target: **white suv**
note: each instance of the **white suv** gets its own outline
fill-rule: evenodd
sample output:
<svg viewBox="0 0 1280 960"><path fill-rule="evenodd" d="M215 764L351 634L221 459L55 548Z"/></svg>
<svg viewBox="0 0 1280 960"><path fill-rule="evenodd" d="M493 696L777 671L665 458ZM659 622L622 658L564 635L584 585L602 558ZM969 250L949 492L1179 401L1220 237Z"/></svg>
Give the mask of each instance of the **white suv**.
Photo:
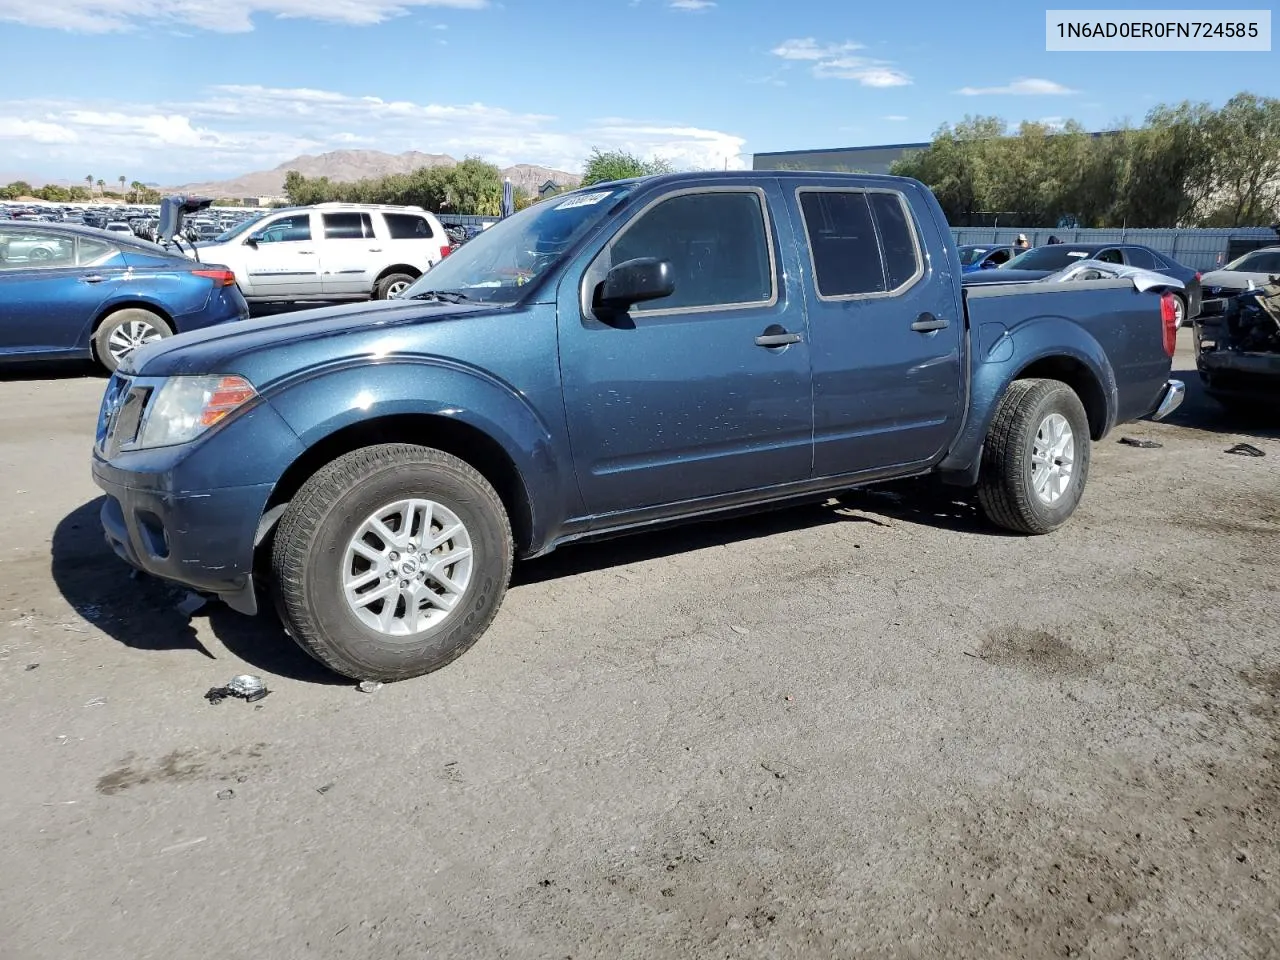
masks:
<svg viewBox="0 0 1280 960"><path fill-rule="evenodd" d="M437 217L421 208L365 204L325 203L313 206L279 209L234 228L212 242L197 244L200 260L227 266L233 271L242 294L249 301L342 300L385 299L396 295L449 252L450 242Z"/></svg>

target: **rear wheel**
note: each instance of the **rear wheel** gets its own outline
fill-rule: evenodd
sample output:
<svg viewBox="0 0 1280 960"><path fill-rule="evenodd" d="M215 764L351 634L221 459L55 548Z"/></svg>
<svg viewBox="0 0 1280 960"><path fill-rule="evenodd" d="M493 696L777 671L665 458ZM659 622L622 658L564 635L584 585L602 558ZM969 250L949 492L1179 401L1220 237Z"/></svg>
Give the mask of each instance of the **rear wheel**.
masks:
<svg viewBox="0 0 1280 960"><path fill-rule="evenodd" d="M1004 528L1026 534L1045 534L1058 528L1070 518L1083 496L1090 461L1091 447L1087 415L1076 393L1065 384L1054 380L1031 379L1014 381L1001 400L984 445L978 490L979 500L987 519Z"/></svg>
<svg viewBox="0 0 1280 960"><path fill-rule="evenodd" d="M354 451L323 467L295 496L280 523L272 553L272 572L279 611L293 638L308 652L335 671L352 679L397 680L429 673L450 663L477 642L495 616L509 582L513 552L511 530L502 502L486 479L463 461L435 449L389 443Z"/></svg>
<svg viewBox="0 0 1280 960"><path fill-rule="evenodd" d="M173 335L173 330L163 318L153 312L139 308L127 308L108 315L102 322L94 336L94 347L97 360L109 373L114 372L123 360L141 346Z"/></svg>
<svg viewBox="0 0 1280 960"><path fill-rule="evenodd" d="M402 293L417 279L409 274L397 273L386 276L377 282L374 293L375 299L384 300L397 296Z"/></svg>
<svg viewBox="0 0 1280 960"><path fill-rule="evenodd" d="M1180 329L1187 323L1187 301L1182 295L1175 293L1172 294L1175 314L1175 328Z"/></svg>

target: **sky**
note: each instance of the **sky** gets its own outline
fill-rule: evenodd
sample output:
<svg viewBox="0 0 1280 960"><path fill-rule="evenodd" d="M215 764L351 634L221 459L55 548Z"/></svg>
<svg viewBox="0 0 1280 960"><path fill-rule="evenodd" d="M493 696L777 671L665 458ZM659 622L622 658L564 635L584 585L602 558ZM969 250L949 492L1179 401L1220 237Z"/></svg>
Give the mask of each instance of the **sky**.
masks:
<svg viewBox="0 0 1280 960"><path fill-rule="evenodd" d="M224 178L271 167L300 154L350 148L476 155L502 166L526 161L576 173L594 147L665 157L678 168L749 168L753 152L927 141L940 124L979 114L1056 123L1075 118L1092 131L1140 121L1155 104L1189 99L1219 104L1242 89L1271 97L1280 93L1277 53L1109 53L1045 52L1045 5L1022 0L993 5L917 0L911 5L823 0L315 0L0 0L0 183L15 176L78 181L87 176L169 184Z"/></svg>

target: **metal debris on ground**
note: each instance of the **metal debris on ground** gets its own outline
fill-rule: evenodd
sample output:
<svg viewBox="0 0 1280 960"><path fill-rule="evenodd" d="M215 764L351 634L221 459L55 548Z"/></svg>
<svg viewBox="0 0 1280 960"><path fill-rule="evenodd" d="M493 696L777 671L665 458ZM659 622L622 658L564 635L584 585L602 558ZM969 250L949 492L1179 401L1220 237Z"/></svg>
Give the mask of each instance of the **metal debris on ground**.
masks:
<svg viewBox="0 0 1280 960"><path fill-rule="evenodd" d="M188 591L182 601L177 604L176 608L178 612L185 616L190 617L206 605L207 600L198 594Z"/></svg>
<svg viewBox="0 0 1280 960"><path fill-rule="evenodd" d="M378 691L383 685L380 681L372 680L364 680L359 683L357 689L363 693L372 693Z"/></svg>
<svg viewBox="0 0 1280 960"><path fill-rule="evenodd" d="M316 788L317 793L322 795L326 793L332 789L336 784L334 783L328 783Z"/></svg>
<svg viewBox="0 0 1280 960"><path fill-rule="evenodd" d="M1153 440L1125 436L1120 438L1119 443L1142 449L1153 449L1162 448L1163 444Z"/></svg>
<svg viewBox="0 0 1280 960"><path fill-rule="evenodd" d="M105 697L94 697L84 704L85 707L90 707L104 705L108 702Z"/></svg>
<svg viewBox="0 0 1280 960"><path fill-rule="evenodd" d="M39 668L40 664L38 663L30 663L25 666L25 670L29 672Z"/></svg>
<svg viewBox="0 0 1280 960"><path fill-rule="evenodd" d="M1250 444L1244 443L1238 443L1224 452L1231 454L1254 457L1263 457L1266 455L1264 451Z"/></svg>
<svg viewBox="0 0 1280 960"><path fill-rule="evenodd" d="M233 789L225 789L218 792L217 797L218 800L226 800L234 798L235 794Z"/></svg>
<svg viewBox="0 0 1280 960"><path fill-rule="evenodd" d="M260 700L267 696L270 692L261 679L252 675L237 675L225 686L212 688L203 696L212 704L218 704L229 697L235 697L251 702Z"/></svg>

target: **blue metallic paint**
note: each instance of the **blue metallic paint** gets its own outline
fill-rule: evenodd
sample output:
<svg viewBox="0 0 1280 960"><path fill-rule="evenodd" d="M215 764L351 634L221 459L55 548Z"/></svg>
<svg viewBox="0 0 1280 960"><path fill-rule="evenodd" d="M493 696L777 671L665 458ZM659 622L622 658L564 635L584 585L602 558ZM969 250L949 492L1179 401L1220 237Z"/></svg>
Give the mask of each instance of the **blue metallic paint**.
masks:
<svg viewBox="0 0 1280 960"><path fill-rule="evenodd" d="M1010 382L1037 361L1070 358L1097 383L1099 430L1151 411L1171 365L1163 350L1158 297L1136 293L1127 282L1037 293L1022 285L959 289L960 261L937 202L920 184L894 178L702 173L646 180L513 307L392 301L327 308L198 332L139 350L121 371L155 377L213 372L246 376L261 393L257 404L189 446L119 454L110 464L95 455L94 477L126 510L157 514L183 543L169 559L141 556L136 525L123 555L154 573L221 594L241 610L256 607L250 576L255 543L273 488L306 451L349 428L408 415L464 424L498 444L516 469L534 515L528 556L572 539L847 488L858 483L938 469L971 476L998 401ZM657 195L704 184L763 189L771 207L779 296L772 306L636 319L632 328L609 326L583 313L580 283L584 271L620 224ZM819 179L845 185L893 186L909 196L927 262L926 276L908 297L823 304L816 300L794 190ZM805 340L781 350L756 346L753 338L774 322L804 333ZM925 310L953 321L946 330L923 334L908 327ZM430 445L429 426L424 435L399 438ZM115 515L103 515L109 530L121 531Z"/></svg>

